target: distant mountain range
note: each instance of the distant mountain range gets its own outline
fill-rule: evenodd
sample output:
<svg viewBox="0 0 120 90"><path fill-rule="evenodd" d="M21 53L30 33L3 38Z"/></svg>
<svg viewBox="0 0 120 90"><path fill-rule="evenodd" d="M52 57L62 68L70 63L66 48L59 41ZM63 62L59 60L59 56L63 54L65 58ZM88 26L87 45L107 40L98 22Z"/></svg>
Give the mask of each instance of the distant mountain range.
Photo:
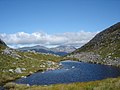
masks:
<svg viewBox="0 0 120 90"><path fill-rule="evenodd" d="M18 50L23 51L33 51L43 53L48 53L57 55L62 56L67 55L69 53L74 52L72 51L76 50L76 48L72 46L62 46L64 45L53 48L48 48L43 46L37 45L36 46L28 47L19 48Z"/></svg>
<svg viewBox="0 0 120 90"><path fill-rule="evenodd" d="M99 33L91 40L86 44L84 45L80 48L76 50L67 56L68 57L73 57L79 59L80 61L89 62L99 63L104 64L111 65L120 66L120 22L106 29Z"/></svg>

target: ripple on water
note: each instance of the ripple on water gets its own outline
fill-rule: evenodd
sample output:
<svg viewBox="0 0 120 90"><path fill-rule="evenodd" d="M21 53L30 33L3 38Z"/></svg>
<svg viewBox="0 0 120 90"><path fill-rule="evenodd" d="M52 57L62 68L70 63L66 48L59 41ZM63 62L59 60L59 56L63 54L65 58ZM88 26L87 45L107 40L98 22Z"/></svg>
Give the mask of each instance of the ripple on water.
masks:
<svg viewBox="0 0 120 90"><path fill-rule="evenodd" d="M22 78L15 81L17 83L33 85L46 85L53 84L64 83L79 82L83 82L97 80L104 79L110 77L115 77L120 76L120 68L113 67L104 65L93 64L85 63L74 61L66 60L68 61L62 61L61 64L63 67L61 69L48 71L44 72L40 72L33 74L26 78Z"/></svg>

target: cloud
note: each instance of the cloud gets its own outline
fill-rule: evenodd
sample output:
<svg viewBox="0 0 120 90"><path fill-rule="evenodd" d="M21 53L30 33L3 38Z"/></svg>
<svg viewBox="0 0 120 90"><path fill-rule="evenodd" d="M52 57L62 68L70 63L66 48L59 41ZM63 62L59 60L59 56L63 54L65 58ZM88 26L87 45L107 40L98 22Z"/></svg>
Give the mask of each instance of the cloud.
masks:
<svg viewBox="0 0 120 90"><path fill-rule="evenodd" d="M80 46L86 43L95 36L98 32L89 32L82 31L78 32L70 32L62 33L51 35L46 33L40 32L36 32L29 34L30 33L20 32L13 34L0 34L0 38L5 41L8 45L19 45L17 46L24 45L31 45L38 44L46 46L49 45L67 45Z"/></svg>

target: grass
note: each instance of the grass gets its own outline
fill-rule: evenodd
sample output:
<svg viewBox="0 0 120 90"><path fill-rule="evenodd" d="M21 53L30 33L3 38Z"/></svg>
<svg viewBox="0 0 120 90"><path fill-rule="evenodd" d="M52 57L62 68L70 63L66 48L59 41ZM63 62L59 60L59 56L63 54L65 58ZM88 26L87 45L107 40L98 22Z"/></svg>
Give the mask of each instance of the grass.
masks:
<svg viewBox="0 0 120 90"><path fill-rule="evenodd" d="M0 84L3 84L12 80L14 80L21 77L22 76L26 76L35 72L39 71L43 71L47 69L48 68L57 68L59 67L57 63L57 62L61 60L61 57L50 55L41 54L37 53L29 52L20 52L15 50L9 49L12 50L13 54L14 52L15 54L21 56L18 58L12 57L11 55L3 54L3 53L6 48L7 47L0 47ZM17 68L25 68L25 70L22 70L22 73L16 73L15 70ZM50 65L47 63L51 61L55 63ZM11 68L13 71L14 72L9 71ZM44 67L41 67L41 65L44 65Z"/></svg>
<svg viewBox="0 0 120 90"><path fill-rule="evenodd" d="M111 32L105 32L105 30L103 34L103 32L100 33L96 36L90 41L86 44L72 53L71 54L83 52L93 52L98 54L101 55L102 58L107 58L109 54L114 60L114 58L119 57L120 59L120 37L119 39L120 35L119 37L120 29L116 29ZM108 31L110 31L109 29Z"/></svg>
<svg viewBox="0 0 120 90"><path fill-rule="evenodd" d="M60 84L45 86L36 86L38 85L28 86L23 84L7 83L8 82L14 80L18 78L21 78L21 76L26 76L30 74L35 72L40 71L46 70L46 69L51 67L56 68L58 67L57 61L58 62L65 59L71 59L73 58L68 58L64 57L64 58L51 55L39 54L40 53L26 52L21 52L14 50L13 51L13 52L22 57L16 58L15 58L10 55L3 54L4 47L0 47L0 79L0 84L6 84L3 86L7 89L12 90L120 90L120 77L116 78L111 78L103 80L97 81L86 82L78 83L64 84ZM27 70L23 70L22 73L20 73L10 72L9 69L13 69L14 70L19 67L20 68L24 68ZM56 63L55 64L50 66L46 63L48 63L48 61L52 61ZM45 67L40 67L40 65L45 65Z"/></svg>
<svg viewBox="0 0 120 90"><path fill-rule="evenodd" d="M64 84L60 84L45 86L39 86L33 85L35 86L29 86L22 84L9 83L4 86L6 88L10 90L120 90L120 77L116 78L111 78L103 80L96 81L86 82L78 83Z"/></svg>

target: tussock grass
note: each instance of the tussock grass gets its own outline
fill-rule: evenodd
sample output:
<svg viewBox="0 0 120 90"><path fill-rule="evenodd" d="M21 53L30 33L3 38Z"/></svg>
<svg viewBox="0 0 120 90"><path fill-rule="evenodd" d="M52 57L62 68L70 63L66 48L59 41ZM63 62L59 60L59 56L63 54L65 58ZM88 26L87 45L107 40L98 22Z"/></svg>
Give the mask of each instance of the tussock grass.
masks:
<svg viewBox="0 0 120 90"><path fill-rule="evenodd" d="M60 84L45 86L39 86L33 85L35 86L29 86L22 84L9 83L4 86L6 88L10 90L120 90L120 77L118 78L111 78L103 80L96 81L86 82L78 83L64 84Z"/></svg>

